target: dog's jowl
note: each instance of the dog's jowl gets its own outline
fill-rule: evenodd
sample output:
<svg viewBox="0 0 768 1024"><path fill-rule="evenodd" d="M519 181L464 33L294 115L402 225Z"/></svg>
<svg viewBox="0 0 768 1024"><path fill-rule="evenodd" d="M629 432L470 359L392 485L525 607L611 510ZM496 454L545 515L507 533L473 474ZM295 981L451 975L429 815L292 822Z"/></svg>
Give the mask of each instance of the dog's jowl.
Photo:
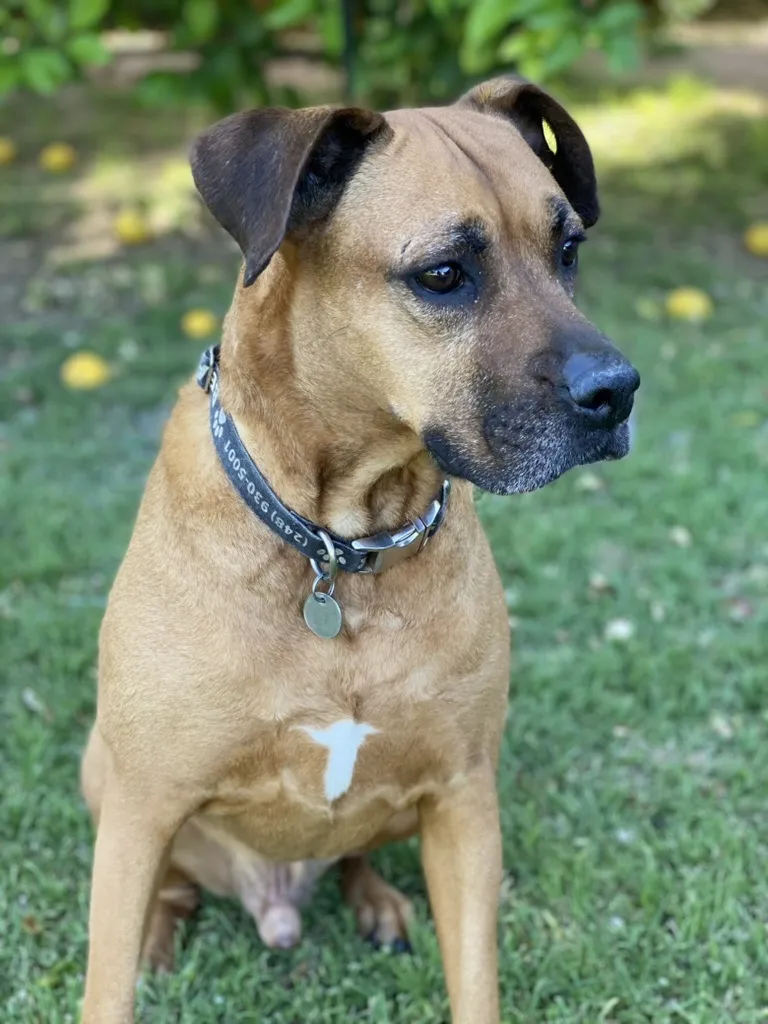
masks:
<svg viewBox="0 0 768 1024"><path fill-rule="evenodd" d="M553 99L528 83L502 78L477 88L451 107L379 113L359 109L257 110L232 116L202 134L191 153L195 182L210 211L242 248L244 264L219 346L205 354L198 376L181 390L147 486L130 546L115 582L101 631L98 714L83 761L83 789L97 825L84 1020L89 1024L128 1024L139 965L172 968L175 924L195 911L200 887L241 900L266 944L289 947L301 938L301 910L320 874L336 865L361 931L379 943L406 943L410 903L372 870L366 855L381 844L418 833L454 1024L498 1024L496 913L502 861L495 774L510 679L508 622L501 586L471 501L473 485L506 495L541 487L577 464L626 455L636 371L573 304L579 245L599 214L591 154L579 127Z"/></svg>

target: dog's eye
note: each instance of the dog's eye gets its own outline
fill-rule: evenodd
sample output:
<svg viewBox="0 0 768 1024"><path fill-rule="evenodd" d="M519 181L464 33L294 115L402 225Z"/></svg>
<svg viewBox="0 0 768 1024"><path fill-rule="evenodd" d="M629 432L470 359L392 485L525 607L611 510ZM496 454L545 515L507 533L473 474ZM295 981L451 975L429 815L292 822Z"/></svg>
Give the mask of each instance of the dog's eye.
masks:
<svg viewBox="0 0 768 1024"><path fill-rule="evenodd" d="M579 244L585 240L583 237L575 236L570 238L562 245L560 253L560 258L562 266L567 269L571 269L577 264L578 256Z"/></svg>
<svg viewBox="0 0 768 1024"><path fill-rule="evenodd" d="M460 287L464 280L463 270L456 263L446 263L428 269L416 274L414 279L419 286L430 292L438 294L445 294L453 291Z"/></svg>

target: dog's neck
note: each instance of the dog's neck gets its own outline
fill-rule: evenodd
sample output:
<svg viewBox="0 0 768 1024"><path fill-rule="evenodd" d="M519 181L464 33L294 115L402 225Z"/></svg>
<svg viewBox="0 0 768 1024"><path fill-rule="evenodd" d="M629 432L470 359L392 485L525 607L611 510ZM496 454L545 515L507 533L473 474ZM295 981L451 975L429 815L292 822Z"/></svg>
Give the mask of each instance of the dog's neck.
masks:
<svg viewBox="0 0 768 1024"><path fill-rule="evenodd" d="M440 488L443 477L414 431L398 421L390 410L366 404L367 397L351 369L340 367L330 377L338 382L332 386L327 372L320 385L298 367L297 348L303 341L292 332L290 279L284 267L275 267L264 281L245 291L239 282L234 301L225 322L221 351L220 392L223 407L232 415L248 452L283 503L311 521L350 539L395 527L421 514Z"/></svg>

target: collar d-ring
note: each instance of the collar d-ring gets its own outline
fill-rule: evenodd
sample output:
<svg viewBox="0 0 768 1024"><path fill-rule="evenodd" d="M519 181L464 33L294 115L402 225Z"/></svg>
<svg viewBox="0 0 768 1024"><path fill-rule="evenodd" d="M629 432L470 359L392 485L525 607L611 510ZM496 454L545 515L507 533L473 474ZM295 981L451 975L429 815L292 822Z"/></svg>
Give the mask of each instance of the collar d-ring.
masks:
<svg viewBox="0 0 768 1024"><path fill-rule="evenodd" d="M333 541L328 532L320 528L316 529L326 549L327 556L323 563L328 565L325 569L315 558L310 558L310 563L315 575L312 587L312 593L315 594L320 583L326 581L330 582L326 593L331 597L335 587L335 581L339 567L338 558Z"/></svg>

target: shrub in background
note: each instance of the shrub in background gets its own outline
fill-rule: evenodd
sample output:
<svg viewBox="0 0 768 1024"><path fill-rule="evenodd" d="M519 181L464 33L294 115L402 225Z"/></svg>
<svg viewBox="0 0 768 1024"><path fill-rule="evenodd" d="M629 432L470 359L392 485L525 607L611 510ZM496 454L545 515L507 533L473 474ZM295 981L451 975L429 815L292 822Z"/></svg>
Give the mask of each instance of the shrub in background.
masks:
<svg viewBox="0 0 768 1024"><path fill-rule="evenodd" d="M54 0L0 0L0 96L22 89L50 95L67 82L113 58L103 39L103 31L151 29L165 34L169 50L194 54L194 66L180 73L158 72L149 75L138 85L139 94L150 103L207 101L223 111L256 102L297 102L299 98L283 86L271 86L263 70L269 61L291 55L346 68L348 94L376 105L449 97L481 76L512 67L529 77L544 81L565 71L589 49L602 50L611 68L621 70L635 64L650 26L672 18L695 16L712 4L712 0L274 0Z"/></svg>

